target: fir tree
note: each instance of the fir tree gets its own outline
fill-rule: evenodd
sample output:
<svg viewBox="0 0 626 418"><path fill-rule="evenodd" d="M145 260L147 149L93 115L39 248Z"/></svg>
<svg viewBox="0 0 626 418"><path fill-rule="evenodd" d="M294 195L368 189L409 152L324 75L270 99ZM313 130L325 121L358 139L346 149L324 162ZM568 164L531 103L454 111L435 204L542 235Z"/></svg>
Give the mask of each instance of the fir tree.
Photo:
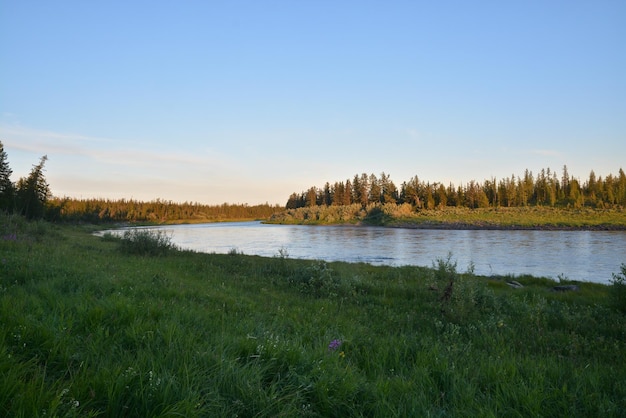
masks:
<svg viewBox="0 0 626 418"><path fill-rule="evenodd" d="M34 166L28 177L20 179L17 184L17 188L16 192L18 209L22 215L29 219L42 218L44 217L47 201L50 196L50 189L43 172L45 163L47 160L47 156L43 156L38 164Z"/></svg>
<svg viewBox="0 0 626 418"><path fill-rule="evenodd" d="M14 203L15 187L10 178L12 171L8 164L7 156L2 143L0 140L0 210L11 211L13 208Z"/></svg>

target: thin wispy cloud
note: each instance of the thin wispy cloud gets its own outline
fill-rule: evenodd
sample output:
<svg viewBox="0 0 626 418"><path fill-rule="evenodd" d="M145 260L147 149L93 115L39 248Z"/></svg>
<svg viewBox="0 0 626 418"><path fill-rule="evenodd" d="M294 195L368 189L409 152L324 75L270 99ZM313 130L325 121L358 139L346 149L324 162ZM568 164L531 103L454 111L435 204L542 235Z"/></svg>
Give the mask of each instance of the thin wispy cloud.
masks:
<svg viewBox="0 0 626 418"><path fill-rule="evenodd" d="M531 150L531 154L548 157L561 157L564 155L560 152L555 150L543 149L533 149L535 150Z"/></svg>
<svg viewBox="0 0 626 418"><path fill-rule="evenodd" d="M108 139L91 137L83 135L63 133L35 129L23 126L19 124L9 124L0 122L0 133L4 136L25 138L31 140L38 138L42 140L47 139L52 139L68 141L78 141L101 142L111 142L112 140Z"/></svg>
<svg viewBox="0 0 626 418"><path fill-rule="evenodd" d="M138 147L127 146L132 141L122 141L104 138L99 138L76 134L70 134L40 130L19 126L8 126L0 124L0 132L4 145L8 148L30 153L73 157L77 156L86 157L106 164L140 166L148 167L158 165L221 165L225 163L235 164L224 155L220 155L214 151L205 149L193 154L165 149L158 151L151 149L149 145Z"/></svg>

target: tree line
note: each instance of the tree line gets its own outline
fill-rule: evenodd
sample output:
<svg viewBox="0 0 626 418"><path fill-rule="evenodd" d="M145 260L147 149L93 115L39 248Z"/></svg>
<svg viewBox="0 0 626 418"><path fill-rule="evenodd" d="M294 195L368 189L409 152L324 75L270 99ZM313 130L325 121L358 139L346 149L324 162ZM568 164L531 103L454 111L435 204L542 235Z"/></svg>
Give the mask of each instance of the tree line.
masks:
<svg viewBox="0 0 626 418"><path fill-rule="evenodd" d="M34 165L29 175L21 178L14 184L11 180L12 171L8 163L7 154L1 141L0 142L0 210L7 212L20 214L29 219L42 218L46 211L47 202L50 197L50 189L44 175L44 166L47 159L47 155L42 157L37 165Z"/></svg>
<svg viewBox="0 0 626 418"><path fill-rule="evenodd" d="M130 199L111 200L107 199L86 199L52 198L49 205L54 208L54 216L63 221L98 223L103 222L157 222L190 221L206 222L239 219L266 219L282 208L278 205L271 205L267 203L258 205L234 204L209 205L189 202L180 203L158 199L146 202Z"/></svg>
<svg viewBox="0 0 626 418"><path fill-rule="evenodd" d="M22 215L29 219L45 219L55 221L90 222L158 222L195 220L200 221L214 221L234 219L266 219L281 209L278 205L263 204L250 206L246 204L233 204L209 205L189 202L179 203L159 199L147 202L130 199L111 200L107 199L81 199L53 197L45 177L44 168L48 156L43 156L27 177L20 178L15 184L11 180L12 171L8 162L8 157L0 140L0 211Z"/></svg>
<svg viewBox="0 0 626 418"><path fill-rule="evenodd" d="M347 180L331 183L327 182L323 187L312 187L300 193L291 193L286 204L287 209L316 206L345 206L353 204L360 204L364 207L372 203L410 204L416 209L433 209L449 207L459 207L476 208L501 207L545 206L579 208L584 207L605 208L619 206L626 206L626 175L621 167L617 176L610 174L603 178L591 171L588 178L583 182L569 173L565 165L560 176L549 168L543 169L536 175L527 169L522 176L515 176L499 179L493 178L479 182L473 180L464 185L456 187L451 183L447 185L440 182L426 182L415 176L397 187L388 174L382 173L378 176L364 173Z"/></svg>

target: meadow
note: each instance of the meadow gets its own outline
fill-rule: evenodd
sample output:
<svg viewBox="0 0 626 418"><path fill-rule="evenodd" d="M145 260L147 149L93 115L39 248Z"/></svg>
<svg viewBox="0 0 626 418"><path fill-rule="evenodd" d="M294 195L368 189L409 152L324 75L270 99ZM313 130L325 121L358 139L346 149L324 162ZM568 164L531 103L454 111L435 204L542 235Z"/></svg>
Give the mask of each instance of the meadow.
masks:
<svg viewBox="0 0 626 418"><path fill-rule="evenodd" d="M15 417L277 417L431 417L622 416L626 408L626 374L625 267L615 274L613 286L578 282L579 292L551 292L558 283L538 277L479 277L457 266L452 255L443 254L428 267L389 267L288 259L286 252L278 247L274 258L261 258L232 251L228 254L202 254L176 249L166 236L130 234L122 238L93 236L93 225L58 225L0 214L0 416ZM506 285L511 279L524 285L521 289Z"/></svg>

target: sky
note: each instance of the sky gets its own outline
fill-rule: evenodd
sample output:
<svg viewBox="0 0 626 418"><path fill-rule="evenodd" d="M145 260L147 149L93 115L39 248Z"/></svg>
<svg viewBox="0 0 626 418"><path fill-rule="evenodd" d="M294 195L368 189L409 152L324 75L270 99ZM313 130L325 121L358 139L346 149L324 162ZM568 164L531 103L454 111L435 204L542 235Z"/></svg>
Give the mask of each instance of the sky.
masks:
<svg viewBox="0 0 626 418"><path fill-rule="evenodd" d="M45 174L53 194L58 197L186 201L204 203L285 204L291 193L352 178L356 174L386 172L397 186L416 175L423 181L459 184L523 175L526 168L536 174L544 167L560 173L565 164L570 175L586 180L591 170L601 177L626 169L626 4L623 0L461 1L238 1L63 1L0 0L0 135L15 179L26 176L44 154L48 157Z"/></svg>

